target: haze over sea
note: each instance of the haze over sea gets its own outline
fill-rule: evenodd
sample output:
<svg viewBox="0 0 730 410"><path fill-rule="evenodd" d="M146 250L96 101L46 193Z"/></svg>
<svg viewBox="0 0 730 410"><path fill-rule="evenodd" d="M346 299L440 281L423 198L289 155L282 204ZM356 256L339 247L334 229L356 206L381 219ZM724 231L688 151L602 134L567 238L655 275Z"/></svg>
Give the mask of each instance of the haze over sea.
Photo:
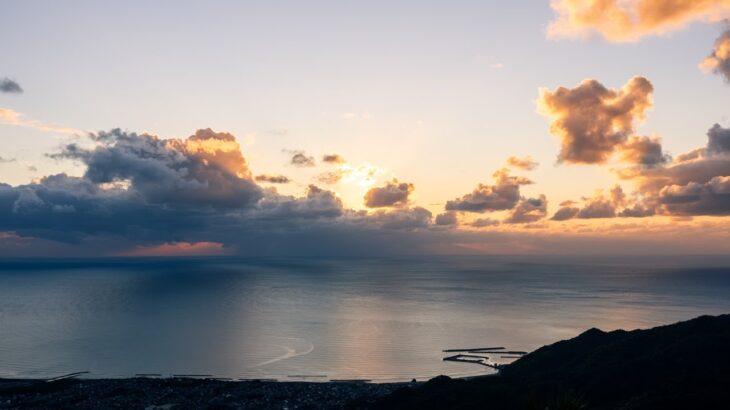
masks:
<svg viewBox="0 0 730 410"><path fill-rule="evenodd" d="M75 371L89 371L91 377L124 377L139 373L182 374L209 374L220 377L292 380L371 379L376 381L421 379L441 374L456 376L486 373L482 366L443 362L441 349L498 346L529 351L596 326L604 330L649 327L703 315L730 312L730 257L580 257L458 256L381 259L237 259L231 258L84 260L3 260L0 269L0 377L47 377Z"/></svg>

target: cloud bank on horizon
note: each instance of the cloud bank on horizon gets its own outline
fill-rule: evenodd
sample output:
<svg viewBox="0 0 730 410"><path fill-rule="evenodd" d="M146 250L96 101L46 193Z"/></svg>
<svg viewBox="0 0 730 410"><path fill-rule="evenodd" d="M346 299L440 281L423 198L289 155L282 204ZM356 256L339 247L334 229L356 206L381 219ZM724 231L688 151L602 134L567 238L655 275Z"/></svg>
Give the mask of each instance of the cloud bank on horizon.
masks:
<svg viewBox="0 0 730 410"><path fill-rule="evenodd" d="M540 184L521 174L536 170L540 164L531 157L511 155L492 175L492 182L477 182L474 189L442 203L443 208L433 212L417 203L415 184L393 178L373 187L379 169L369 164L353 165L336 152L316 156L301 150L281 150L287 155L285 175L253 172L234 134L203 128L185 138L168 138L116 129L91 133L28 119L17 111L0 107L0 123L76 136L47 157L60 161L71 161L83 167L82 175L50 174L16 187L0 183L0 255L42 254L124 255L129 256L223 254L375 254L507 252L538 253L622 252L683 249L688 237L725 238L727 222L710 229L705 223L683 224L695 217L730 216L730 129L717 124L711 126L701 147L672 156L664 150L660 135L641 135L637 130L653 108L654 84L645 76L634 76L616 89L591 78L577 84L537 90L536 111L547 119L549 133L558 140L557 166L610 166L617 183L576 200L563 201L550 213L550 199L545 193L530 194L530 187ZM556 0L550 3L557 14L548 31L549 37L583 37L596 32L609 42L636 42L647 36L669 33L697 21L718 21L730 15L730 1L684 0L661 2L646 0ZM730 79L730 31L724 31L700 67ZM337 192L337 184L352 180L366 187L361 209L349 208ZM632 223L594 228L587 221L664 221L653 225ZM0 92L22 94L19 84L6 78L0 81ZM318 170L314 180L301 183L295 173L305 169ZM710 247L697 246L697 251L728 251L726 242L716 241ZM282 187L301 184L301 195L281 195ZM15 162L0 158L0 163Z"/></svg>

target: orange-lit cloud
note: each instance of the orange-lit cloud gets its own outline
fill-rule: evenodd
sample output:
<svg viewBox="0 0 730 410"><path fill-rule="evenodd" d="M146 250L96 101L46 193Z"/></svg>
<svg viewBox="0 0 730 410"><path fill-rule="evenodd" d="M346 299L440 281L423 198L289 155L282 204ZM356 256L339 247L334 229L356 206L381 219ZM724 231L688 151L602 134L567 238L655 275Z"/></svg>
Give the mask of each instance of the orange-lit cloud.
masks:
<svg viewBox="0 0 730 410"><path fill-rule="evenodd" d="M713 52L700 63L699 67L706 72L714 72L723 76L726 81L730 82L730 30L726 30L716 41L714 47Z"/></svg>
<svg viewBox="0 0 730 410"><path fill-rule="evenodd" d="M533 183L528 179L523 177L513 176L509 175L509 170L505 168L499 170L494 173L495 185L490 185L480 184L470 193L465 195L460 198L448 201L445 206L446 211L476 212L478 213L505 210L514 208L520 199L520 186Z"/></svg>
<svg viewBox="0 0 730 410"><path fill-rule="evenodd" d="M120 254L122 256L148 257L159 256L192 256L223 255L231 252L225 248L223 244L214 242L198 242L194 243L182 242L172 242L157 245L143 246L138 247Z"/></svg>
<svg viewBox="0 0 730 410"><path fill-rule="evenodd" d="M81 130L73 128L60 126L37 120L29 119L23 114L14 110L0 107L0 124L12 125L30 128L40 131L54 133L69 135L81 135L86 133Z"/></svg>
<svg viewBox="0 0 730 410"><path fill-rule="evenodd" d="M550 132L561 140L561 148L558 158L561 162L574 163L605 163L628 139L634 133L636 124L644 119L647 111L652 107L652 97L653 87L650 81L643 77L633 77L620 89L610 89L595 80L586 80L574 88L560 87L553 91L542 88L537 103L538 111L550 119Z"/></svg>
<svg viewBox="0 0 730 410"><path fill-rule="evenodd" d="M552 38L571 37L586 37L593 33L598 33L610 42L633 42L650 35L660 35L680 29L693 22L700 21L718 21L730 16L730 0L552 0L551 5L556 14L556 19L548 26L548 36Z"/></svg>
<svg viewBox="0 0 730 410"><path fill-rule="evenodd" d="M409 196L415 189L415 186L411 183L400 183L395 179L382 187L374 187L367 191L364 197L364 203L366 207L373 208L399 206L407 205Z"/></svg>
<svg viewBox="0 0 730 410"><path fill-rule="evenodd" d="M508 167L520 169L524 170L529 171L536 169L539 165L538 161L533 160L531 156L521 157L511 156L507 158L506 164Z"/></svg>

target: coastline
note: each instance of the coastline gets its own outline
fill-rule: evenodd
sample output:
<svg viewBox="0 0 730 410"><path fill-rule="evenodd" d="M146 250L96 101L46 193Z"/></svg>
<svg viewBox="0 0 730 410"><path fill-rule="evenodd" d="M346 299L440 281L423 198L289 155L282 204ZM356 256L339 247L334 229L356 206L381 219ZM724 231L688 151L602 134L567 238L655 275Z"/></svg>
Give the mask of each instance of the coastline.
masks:
<svg viewBox="0 0 730 410"><path fill-rule="evenodd" d="M89 379L70 377L50 381L25 379L0 379L0 409L43 409L60 408L93 409L122 408L158 410L167 409L418 409L574 409L585 408L608 409L648 409L724 408L730 400L730 373L726 372L730 364L730 315L698 317L687 321L641 330L604 332L594 327L573 338L542 347L503 367L499 374L457 379L440 376L425 382L397 383L371 383L355 380L332 382L266 381L230 381L205 378L168 378L146 377L122 379ZM693 352L703 352L699 359Z"/></svg>

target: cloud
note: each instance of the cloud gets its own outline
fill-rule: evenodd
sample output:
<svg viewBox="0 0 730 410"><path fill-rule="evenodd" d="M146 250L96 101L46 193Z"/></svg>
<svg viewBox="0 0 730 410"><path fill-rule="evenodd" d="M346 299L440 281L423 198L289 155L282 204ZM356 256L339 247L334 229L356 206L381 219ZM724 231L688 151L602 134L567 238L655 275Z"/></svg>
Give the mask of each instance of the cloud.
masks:
<svg viewBox="0 0 730 410"><path fill-rule="evenodd" d="M332 185L337 183L342 180L345 175L345 173L340 170L332 171L323 173L318 175L317 178L318 181L325 184Z"/></svg>
<svg viewBox="0 0 730 410"><path fill-rule="evenodd" d="M7 93L22 93L23 91L22 87L16 82L6 77L4 78L0 78L0 92Z"/></svg>
<svg viewBox="0 0 730 410"><path fill-rule="evenodd" d="M306 191L306 196L301 198L290 196L281 196L273 194L266 196L258 205L258 213L249 216L257 219L278 220L314 219L323 218L336 218L342 216L344 213L343 203L334 192L322 189L314 185L309 185Z"/></svg>
<svg viewBox="0 0 730 410"><path fill-rule="evenodd" d="M372 208L402 206L408 203L409 195L414 191L415 187L412 183L400 183L395 179L385 185L386 186L372 188L366 192L364 199L364 203L367 207Z"/></svg>
<svg viewBox="0 0 730 410"><path fill-rule="evenodd" d="M312 167L316 166L314 157L305 155L307 154L303 151L290 151L293 155L290 160L290 164L299 167Z"/></svg>
<svg viewBox="0 0 730 410"><path fill-rule="evenodd" d="M19 126L35 129L39 131L57 133L71 135L82 135L86 133L78 129L60 126L36 120L29 119L22 113L9 109L0 107L0 124Z"/></svg>
<svg viewBox="0 0 730 410"><path fill-rule="evenodd" d="M665 163L672 159L662 151L661 141L657 137L635 136L631 136L619 149L622 161L645 166L650 167Z"/></svg>
<svg viewBox="0 0 730 410"><path fill-rule="evenodd" d="M454 226L458 225L458 217L456 212L445 212L436 216L435 220L435 224L439 226Z"/></svg>
<svg viewBox="0 0 730 410"><path fill-rule="evenodd" d="M510 224L532 223L543 219L547 214L547 200L545 195L541 195L537 198L522 199L512 210L504 222Z"/></svg>
<svg viewBox="0 0 730 410"><path fill-rule="evenodd" d="M533 160L532 157L528 156L520 158L515 156L511 156L507 159L506 163L508 167L520 169L528 171L534 170L539 166L538 162Z"/></svg>
<svg viewBox="0 0 730 410"><path fill-rule="evenodd" d="M569 205L564 205L554 214L551 220L558 221L563 221L568 220L573 218L580 212L579 208Z"/></svg>
<svg viewBox="0 0 730 410"><path fill-rule="evenodd" d="M678 30L693 22L700 21L717 21L730 16L730 0L556 0L552 0L551 5L557 16L548 28L548 36L553 38L576 37L586 37L593 33L598 33L609 42L635 42L646 36L663 34Z"/></svg>
<svg viewBox="0 0 730 410"><path fill-rule="evenodd" d="M255 176L255 181L259 182L263 182L275 184L285 184L290 182L289 178L283 175L269 175L264 174Z"/></svg>
<svg viewBox="0 0 730 410"><path fill-rule="evenodd" d="M649 168L634 167L617 171L620 178L635 181L643 195L654 205L653 211L657 214L689 216L690 215L720 215L730 211L730 202L725 201L724 183L722 178L730 176L730 130L716 124L707 131L707 143L705 147L698 148L680 155L660 166Z"/></svg>
<svg viewBox="0 0 730 410"><path fill-rule="evenodd" d="M344 158L338 154L327 154L322 156L322 162L326 163L335 164L342 164L346 162Z"/></svg>
<svg viewBox="0 0 730 410"><path fill-rule="evenodd" d="M369 221L374 222L382 227L387 229L404 230L412 230L422 228L427 228L431 223L432 217L432 213L426 209L421 207L416 207L412 208L403 208L386 211L384 210L379 210L375 212L368 217Z"/></svg>
<svg viewBox="0 0 730 410"><path fill-rule="evenodd" d="M558 158L560 162L593 164L606 162L627 140L634 131L636 123L644 119L646 112L652 105L653 86L650 81L643 77L633 77L620 89L608 89L596 80L586 80L574 88L559 87L554 92L543 88L537 101L539 112L551 119L550 132L561 140L561 150Z"/></svg>
<svg viewBox="0 0 730 410"><path fill-rule="evenodd" d="M480 183L474 191L457 199L451 200L446 203L445 208L448 211L452 211L475 212L480 213L492 211L506 210L514 208L520 199L520 185L524 185L533 183L528 179L523 177L509 176L509 169L501 169L494 173L495 185L485 185Z"/></svg>
<svg viewBox="0 0 730 410"><path fill-rule="evenodd" d="M470 223L469 225L476 228L482 228L495 226L500 225L500 222L496 220L488 218L479 218Z"/></svg>
<svg viewBox="0 0 730 410"><path fill-rule="evenodd" d="M250 170L233 135L226 133L217 133L209 129L201 129L186 139L161 139L153 135L131 133L116 129L89 135L96 144L93 148L84 148L75 143L66 145L61 152L51 156L57 159L71 159L80 161L86 166L85 179L95 184L108 184L122 181L128 183L132 191L141 196L148 202L174 205L202 205L214 207L233 208L249 206L257 202L262 196L261 190L252 179Z"/></svg>
<svg viewBox="0 0 730 410"><path fill-rule="evenodd" d="M730 129L715 124L707 131L707 144L703 147L681 154L661 166L650 168L630 168L617 171L620 178L636 182L641 192L653 206L646 209L660 215L692 216L697 215L725 215L730 213L730 203L727 190L730 173Z"/></svg>
<svg viewBox="0 0 730 410"><path fill-rule="evenodd" d="M18 161L14 158L8 158L0 157L0 164L5 163L11 163L16 162Z"/></svg>
<svg viewBox="0 0 730 410"><path fill-rule="evenodd" d="M704 183L691 182L685 185L670 185L663 187L659 194L660 201L668 213L675 215L726 215L730 214L730 176L717 176Z"/></svg>
<svg viewBox="0 0 730 410"><path fill-rule="evenodd" d="M231 252L225 248L223 244L214 242L198 242L194 243L182 242L172 242L156 245L144 246L140 246L119 253L120 256L141 256L145 257L158 256L164 256L168 257L175 256L194 256L223 255Z"/></svg>
<svg viewBox="0 0 730 410"><path fill-rule="evenodd" d="M730 80L730 30L725 30L722 34L716 41L714 47L713 52L700 63L699 67L706 72L713 72L722 75L728 83Z"/></svg>
<svg viewBox="0 0 730 410"><path fill-rule="evenodd" d="M382 169L365 162L357 166L345 163L339 164L335 170L321 173L315 178L322 183L332 185L340 182L355 183L361 186L371 186L376 180L377 176L386 172Z"/></svg>
<svg viewBox="0 0 730 410"><path fill-rule="evenodd" d="M715 124L707 133L708 141L706 149L709 155L730 153L730 129L721 127L719 124Z"/></svg>
<svg viewBox="0 0 730 410"><path fill-rule="evenodd" d="M559 221L563 221L575 218L580 219L596 219L622 217L646 217L655 215L655 208L647 203L643 198L636 196L632 198L627 197L620 185L616 185L606 194L601 191L597 192L593 197L583 198L583 203L582 207L577 207L575 201L566 201L560 204L560 208L553 216L550 220Z"/></svg>

